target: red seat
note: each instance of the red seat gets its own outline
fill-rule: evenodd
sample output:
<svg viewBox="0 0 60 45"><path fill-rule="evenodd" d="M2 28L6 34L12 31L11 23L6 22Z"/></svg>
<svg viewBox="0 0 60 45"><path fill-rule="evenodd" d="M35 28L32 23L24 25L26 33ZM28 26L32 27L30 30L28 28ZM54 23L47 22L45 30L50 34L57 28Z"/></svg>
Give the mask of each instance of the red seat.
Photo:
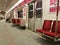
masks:
<svg viewBox="0 0 60 45"><path fill-rule="evenodd" d="M57 28L57 33L55 33L56 21L55 20L52 27L52 31L50 32L45 32L45 34L51 37L57 37L55 36L60 37L60 21L57 22L58 23Z"/></svg>
<svg viewBox="0 0 60 45"><path fill-rule="evenodd" d="M20 24L20 19L16 19L16 24L20 25L18 24Z"/></svg>
<svg viewBox="0 0 60 45"><path fill-rule="evenodd" d="M15 19L12 19L12 23L15 23Z"/></svg>
<svg viewBox="0 0 60 45"><path fill-rule="evenodd" d="M37 32L42 33L50 31L52 20L44 20L43 28L41 29L36 29Z"/></svg>

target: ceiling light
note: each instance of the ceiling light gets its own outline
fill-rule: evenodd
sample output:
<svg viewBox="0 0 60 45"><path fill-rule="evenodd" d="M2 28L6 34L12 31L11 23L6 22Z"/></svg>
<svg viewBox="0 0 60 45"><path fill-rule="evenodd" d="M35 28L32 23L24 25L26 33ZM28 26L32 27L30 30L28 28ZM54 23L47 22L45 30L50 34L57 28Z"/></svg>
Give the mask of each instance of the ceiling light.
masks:
<svg viewBox="0 0 60 45"><path fill-rule="evenodd" d="M8 13L17 6L23 1L25 0L18 0L17 3L16 2L14 6L11 6L13 7L9 9L6 13Z"/></svg>

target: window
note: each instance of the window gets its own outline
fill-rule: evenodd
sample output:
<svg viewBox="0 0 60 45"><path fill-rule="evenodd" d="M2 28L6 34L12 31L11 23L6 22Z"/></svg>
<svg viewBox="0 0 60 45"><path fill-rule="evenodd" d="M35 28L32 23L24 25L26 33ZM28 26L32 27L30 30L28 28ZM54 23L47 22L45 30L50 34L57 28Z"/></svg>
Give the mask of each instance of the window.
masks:
<svg viewBox="0 0 60 45"><path fill-rule="evenodd" d="M18 12L18 18L23 18L23 11L21 10L19 11Z"/></svg>
<svg viewBox="0 0 60 45"><path fill-rule="evenodd" d="M33 16L33 5L29 5L29 18L32 18Z"/></svg>
<svg viewBox="0 0 60 45"><path fill-rule="evenodd" d="M42 1L38 1L36 7L36 17L38 18L42 17Z"/></svg>

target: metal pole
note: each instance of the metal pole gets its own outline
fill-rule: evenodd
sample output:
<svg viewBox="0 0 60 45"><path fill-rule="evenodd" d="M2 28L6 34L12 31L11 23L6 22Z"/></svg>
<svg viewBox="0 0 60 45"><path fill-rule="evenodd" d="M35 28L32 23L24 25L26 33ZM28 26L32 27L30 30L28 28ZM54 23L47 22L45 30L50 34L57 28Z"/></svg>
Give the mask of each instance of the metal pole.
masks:
<svg viewBox="0 0 60 45"><path fill-rule="evenodd" d="M36 14L36 10L35 5L36 0L33 0L34 6L33 10L34 22L33 27L34 25L33 30L35 32L36 32L35 29L35 23L36 17L35 19Z"/></svg>
<svg viewBox="0 0 60 45"><path fill-rule="evenodd" d="M58 19L59 7L59 0L57 0L57 8L56 19L56 24L55 33L57 36L57 30L58 26L57 28L58 24Z"/></svg>
<svg viewBox="0 0 60 45"><path fill-rule="evenodd" d="M34 9L33 13L34 19L34 24L33 27L34 25L33 30L35 33L35 1L33 1L34 5L33 11Z"/></svg>

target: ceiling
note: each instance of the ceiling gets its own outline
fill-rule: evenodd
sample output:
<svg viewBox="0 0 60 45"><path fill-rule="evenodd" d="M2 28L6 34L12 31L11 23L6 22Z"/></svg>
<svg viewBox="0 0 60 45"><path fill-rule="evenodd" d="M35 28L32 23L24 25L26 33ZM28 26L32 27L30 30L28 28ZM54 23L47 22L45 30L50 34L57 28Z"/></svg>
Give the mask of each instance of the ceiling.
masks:
<svg viewBox="0 0 60 45"><path fill-rule="evenodd" d="M0 11L6 11L10 9L18 0L0 0Z"/></svg>

